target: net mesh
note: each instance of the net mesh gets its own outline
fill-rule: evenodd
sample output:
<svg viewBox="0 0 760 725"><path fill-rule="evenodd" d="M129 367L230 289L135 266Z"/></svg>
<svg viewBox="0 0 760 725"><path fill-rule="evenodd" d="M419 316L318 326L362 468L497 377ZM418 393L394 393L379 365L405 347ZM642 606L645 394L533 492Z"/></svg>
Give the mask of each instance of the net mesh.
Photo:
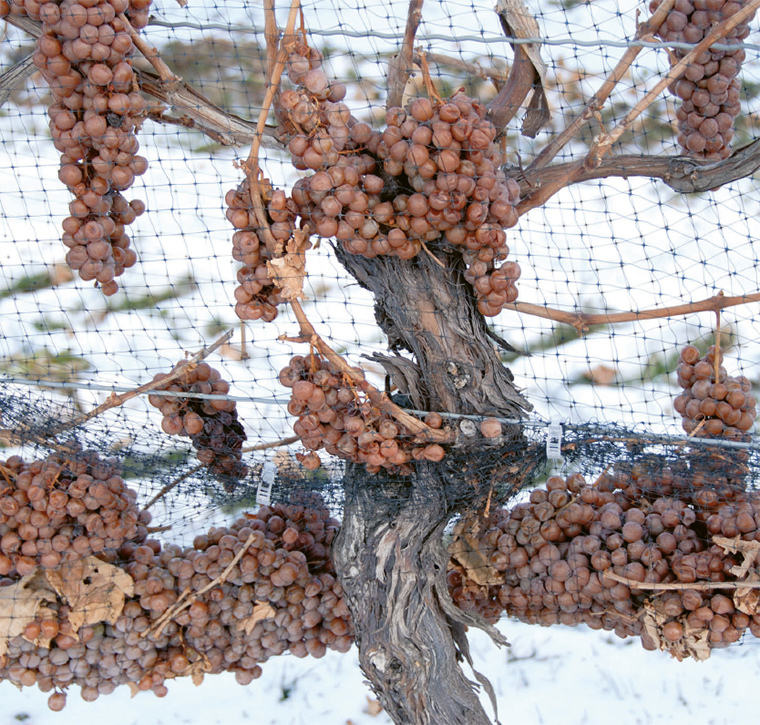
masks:
<svg viewBox="0 0 760 725"><path fill-rule="evenodd" d="M290 392L277 377L295 355L308 354L294 316L283 306L274 322L240 321L235 314L236 271L225 194L238 186L267 88L265 13L258 3L153 4L143 35L178 76L200 94L199 108L214 104L226 111L229 133L200 131L190 105L172 107L152 94L136 137L148 167L125 195L144 200L147 210L128 226L138 261L118 278L121 290L111 297L70 270L60 236L72 196L58 178L60 160L49 133L47 109L54 99L39 72L15 86L4 75L1 152L6 175L0 202L0 320L0 403L7 484L24 473L17 459L67 461L86 455L112 460L146 514L138 522L136 566L169 567L195 539L218 527L199 552L229 536L235 554L259 530L273 541L286 529L295 531L284 550L312 552L291 561L301 596L310 584L326 625L297 650L299 656L350 645L350 621L324 556L342 511L345 461L324 454L318 471L299 464L300 444L293 437ZM583 474L590 484L643 465L651 473L686 461L689 487L711 459L741 466L740 484L708 483L720 495L690 529L706 551L713 543L709 516L737 517L739 498L752 508L759 459L750 430L732 440L686 440L677 404L679 349L692 344L701 356L717 341L729 376L744 376L746 394L760 376L754 296L760 288L755 242L758 192L750 176L698 194L682 194L660 178L621 174L568 186L522 217L507 234L510 259L520 264L519 301L530 305L488 317L488 325L532 412L522 423L521 442L479 440L478 454L454 450L445 458L451 480L482 481L493 488L485 517L553 474ZM518 183L524 197L537 186L526 167L577 115L634 42L637 2L530 3L541 37L522 39L540 48L547 67L544 83L552 120L535 138L525 137L513 121L500 140L506 176ZM302 2L307 42L322 52L326 74L347 86L344 102L356 120L383 127L389 59L400 49L407 21L408 2ZM403 102L426 92L424 68L442 98L462 89L487 104L505 84L513 54L489 2L442 1L425 4L413 52L414 69ZM388 352L371 293L347 273L328 239L308 259L302 308L319 335L381 391L389 381L373 355ZM236 444L223 437L240 462L223 470L204 465L201 443L191 436L169 436L157 407L173 397L146 389L111 408L107 402L172 371L177 360L210 346L230 330L207 359L228 387L190 394L192 412L236 410ZM667 48L691 46L681 38L659 36L635 58L599 113L557 154L554 164L575 161L654 87L671 67ZM643 155L679 155L679 133L678 98L663 92L615 142L611 152L622 166ZM757 45L745 41L734 149L754 142L758 84ZM208 672L239 665L241 682L280 646L276 636L226 663L218 662L202 625L188 621ZM268 129L262 141L261 168L275 187L290 191L303 176ZM476 559L456 571L471 583L467 601L492 617L517 606L478 578ZM7 22L0 60L6 71L35 51L29 34ZM168 649L162 674L148 682L154 661L123 678L161 692L164 675L187 673L193 664ZM239 614L260 638L291 625L280 621L270 632L252 613L268 594L256 593ZM718 295L743 298L721 312L677 309ZM562 462L546 458L547 424L560 421ZM220 601L232 601L252 581L238 570ZM445 425L476 430L483 420L441 413ZM145 537L161 540L166 561L151 564ZM398 392L393 400L421 421L428 414ZM469 547L491 556L499 540L484 544L471 530ZM242 516L267 499L282 508L261 507L252 529ZM133 61L145 84L154 70L138 53ZM16 631L9 653L18 660L25 648ZM0 573L6 586L16 585L20 569ZM633 313L619 323L602 321L611 313ZM650 501L676 494L660 488ZM732 47L717 44L712 51L726 55ZM311 520L298 507L321 512ZM86 414L101 405L106 409L94 418Z"/></svg>

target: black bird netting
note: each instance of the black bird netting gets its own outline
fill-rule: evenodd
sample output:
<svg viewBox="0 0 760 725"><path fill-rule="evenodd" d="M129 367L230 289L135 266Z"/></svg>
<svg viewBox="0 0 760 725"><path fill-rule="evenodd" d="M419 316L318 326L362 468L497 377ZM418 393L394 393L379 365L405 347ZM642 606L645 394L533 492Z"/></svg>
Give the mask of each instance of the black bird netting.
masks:
<svg viewBox="0 0 760 725"><path fill-rule="evenodd" d="M414 505L442 505L439 534L449 548L448 591L463 615L608 629L674 655L701 659L760 630L758 449L753 437L760 366L754 306L760 298L757 249L756 118L760 77L752 32L757 2L713 0L639 3L483 2L296 2L275 12L272 4L114 0L0 0L3 191L0 197L0 443L0 679L53 692L49 707L60 710L71 682L90 700L122 684L163 695L171 678L232 670L243 685L262 674L260 664L286 650L299 657L349 649L359 628L333 546L347 511L374 486L390 521Z"/></svg>

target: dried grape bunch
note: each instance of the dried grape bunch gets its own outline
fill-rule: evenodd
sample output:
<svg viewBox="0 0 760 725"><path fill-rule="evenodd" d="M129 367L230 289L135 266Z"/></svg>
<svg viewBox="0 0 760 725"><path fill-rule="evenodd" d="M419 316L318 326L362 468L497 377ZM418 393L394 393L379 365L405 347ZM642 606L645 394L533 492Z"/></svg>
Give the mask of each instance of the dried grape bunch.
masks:
<svg viewBox="0 0 760 725"><path fill-rule="evenodd" d="M297 89L284 91L280 96L281 124L295 168L315 170L315 175L298 180L292 193L305 230L324 238L335 237L347 252L372 258L378 255L393 255L409 260L419 254L424 244L438 242L450 251L459 250L468 268L464 278L474 287L481 313L492 317L517 297L516 281L520 275L520 267L512 261L497 267L509 253L504 230L516 224L519 185L501 172L501 160L494 142L497 133L482 104L460 92L446 101L433 103L424 97L412 101L406 109L392 108L386 114L387 128L381 133L352 117L344 102L345 86L328 81L318 52L303 45L290 54L287 73Z"/></svg>
<svg viewBox="0 0 760 725"><path fill-rule="evenodd" d="M162 428L166 434L189 436L197 452L197 458L203 464L228 487L232 487L236 481L247 474L247 468L242 461L242 448L247 436L238 418L235 401L220 399L201 399L193 397L149 395L149 403L163 413ZM179 393L195 393L209 395L226 395L230 389L229 383L223 380L219 372L205 363L190 365L187 360L180 360L173 368L172 373L184 368L184 372L166 385L155 389ZM165 379L169 374L156 374L153 381Z"/></svg>
<svg viewBox="0 0 760 725"><path fill-rule="evenodd" d="M45 693L79 684L82 698L90 702L126 683L134 692L151 691L161 698L168 693L166 682L177 677L232 672L243 686L262 675L261 666L268 658L288 651L297 656L322 657L328 648L345 653L353 643L353 629L340 585L335 579L328 549L338 526L322 502L311 502L306 506L261 507L255 515L246 514L228 527L216 527L195 539L193 546L184 549L152 540L122 546L112 563L124 568L134 581L135 596L126 602L115 624L95 624L80 628L78 639L70 636L67 607L59 602L49 603L58 617L29 624L23 635L8 639L6 655L0 655L0 680L7 679L19 686L36 686ZM48 706L57 711L65 705L65 691L52 694ZM187 608L169 611L186 591L190 594ZM52 640L47 647L34 642L41 633ZM234 557L246 546L245 552L230 569Z"/></svg>
<svg viewBox="0 0 760 725"><path fill-rule="evenodd" d="M727 34L721 42L738 47L730 51L710 49L702 53L668 89L682 101L677 111L678 127L678 143L692 156L713 160L721 160L731 155L730 143L734 135L734 120L740 111L740 83L737 77L746 55L741 43L749 34L750 16ZM665 41L699 43L714 25L736 14L746 4L741 0L677 0L656 34ZM675 48L670 51L671 64L678 63L689 51L684 49ZM650 11L656 10L662 0L651 0Z"/></svg>
<svg viewBox="0 0 760 725"><path fill-rule="evenodd" d="M760 636L760 611L755 603L742 599L738 582L748 573L740 569L744 551L751 555L759 540L760 496L755 492L741 494L734 502L721 504L713 513L696 509L675 496L631 499L617 487L614 477L605 475L594 485L588 485L580 474L573 474L565 480L552 476L545 487L531 492L530 501L492 515L482 528L456 538L448 578L452 599L465 609L477 609L494 621L501 607L508 614L528 623L577 625L583 623L594 629L613 630L619 637L638 636L646 649L668 650L674 657L705 659L713 648L725 647L738 640L746 629ZM672 583L672 592L636 587L636 583ZM699 582L727 582L726 590L691 588Z"/></svg>
<svg viewBox="0 0 760 725"><path fill-rule="evenodd" d="M32 573L38 565L51 570L61 564L120 547L125 542L139 537L140 513L135 502L137 493L125 486L115 459L102 460L95 452L83 452L70 458L57 454L28 463L16 455L1 463L4 483L0 489L0 576L12 580Z"/></svg>
<svg viewBox="0 0 760 725"><path fill-rule="evenodd" d="M279 372L279 382L292 390L287 412L299 418L292 427L309 453L296 456L307 469L318 469L320 460L316 452L323 448L330 454L349 460L366 464L368 473L376 473L385 468L405 474L412 472L409 463L413 460L441 461L446 453L439 444L420 445L413 442L413 437L403 425L372 404L361 384L357 384L348 376L333 367L331 362L313 354L306 356L294 356L288 365ZM432 412L425 421L433 428L440 428L442 424L441 416Z"/></svg>
<svg viewBox="0 0 760 725"><path fill-rule="evenodd" d="M13 0L8 6L8 12L27 15L42 22L42 34L37 41L33 62L49 86L54 99L49 111L51 136L56 149L62 153L59 178L76 198L69 205L70 215L63 223L63 242L69 249L65 259L84 281L95 280L105 295L114 295L119 288L115 279L137 261L125 228L146 209L142 201L127 202L121 194L133 184L135 177L147 171L147 160L138 154L139 144L135 135L144 115L147 103L137 87L130 57L134 49L128 26L143 27L147 24L150 0L67 0L43 3L26 0Z"/></svg>
<svg viewBox="0 0 760 725"><path fill-rule="evenodd" d="M728 376L726 370L722 365L722 353L712 346L703 358L697 348L689 345L681 350L677 372L678 383L684 390L674 401L674 408L683 418L683 427L686 432L698 436L720 437L732 440L747 440L752 429L757 415L755 398L751 393L751 384L745 376Z"/></svg>
<svg viewBox="0 0 760 725"><path fill-rule="evenodd" d="M267 207L267 220L271 234L269 245L252 206L249 180L245 179L236 189L228 191L226 197L228 220L237 230L233 236L233 258L245 265L236 273L239 284L234 293L236 302L235 311L241 320L253 320L262 319L266 322L272 322L277 316L277 306L284 301L277 286L268 276L267 262L283 253L285 244L296 228L296 208L294 202L280 190L274 190L266 183L263 196Z"/></svg>
<svg viewBox="0 0 760 725"><path fill-rule="evenodd" d="M445 103L435 107L427 98L415 99L406 110L391 108L386 115L387 127L381 135L365 124L355 122L345 139L337 140L338 159L332 166L326 153L320 171L296 183L292 194L307 230L323 237L335 237L348 252L370 258L384 254L410 260L420 253L423 244L437 242L460 251L468 268L464 276L477 293L481 313L492 317L506 304L516 299L520 267L512 261L497 267L509 254L504 229L514 225L518 218L515 206L519 198L519 185L504 176L494 141L497 131L485 117L485 106L459 92ZM312 145L302 152L307 155L314 143L336 149L336 140L328 134L338 123L330 123L325 130L321 125L311 136L296 136L290 143L291 152L301 151L308 139ZM327 112L348 123L347 108L332 109Z"/></svg>

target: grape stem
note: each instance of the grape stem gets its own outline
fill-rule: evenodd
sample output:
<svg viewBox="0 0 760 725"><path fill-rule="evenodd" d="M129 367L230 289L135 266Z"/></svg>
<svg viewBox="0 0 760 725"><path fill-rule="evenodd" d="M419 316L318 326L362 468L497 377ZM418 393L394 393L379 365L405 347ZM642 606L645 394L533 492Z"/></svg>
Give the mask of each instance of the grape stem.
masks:
<svg viewBox="0 0 760 725"><path fill-rule="evenodd" d="M532 303L518 302L505 304L503 308L536 316L573 326L580 336L592 326L664 318L709 311L716 312L726 308L760 301L760 292L738 296L728 297L721 294L699 301L678 305L653 308L648 310L612 313L599 313L591 314L578 311L570 312Z"/></svg>
<svg viewBox="0 0 760 725"><path fill-rule="evenodd" d="M161 81L170 86L175 86L180 79L178 78L161 58L158 50L147 43L131 25L128 19L124 13L119 13L117 17L123 22L135 46L155 69L158 74Z"/></svg>

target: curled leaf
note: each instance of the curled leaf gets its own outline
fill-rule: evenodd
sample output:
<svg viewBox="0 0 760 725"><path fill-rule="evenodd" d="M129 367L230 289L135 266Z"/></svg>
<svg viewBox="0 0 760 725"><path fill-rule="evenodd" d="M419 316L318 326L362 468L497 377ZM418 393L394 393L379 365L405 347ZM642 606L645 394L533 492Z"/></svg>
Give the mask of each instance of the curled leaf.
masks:
<svg viewBox="0 0 760 725"><path fill-rule="evenodd" d="M267 263L268 276L280 290L280 296L286 300L293 300L305 297L303 290L304 279L306 275L305 262L305 253L312 246L306 233L301 230L295 230L286 243L284 256L273 259Z"/></svg>

